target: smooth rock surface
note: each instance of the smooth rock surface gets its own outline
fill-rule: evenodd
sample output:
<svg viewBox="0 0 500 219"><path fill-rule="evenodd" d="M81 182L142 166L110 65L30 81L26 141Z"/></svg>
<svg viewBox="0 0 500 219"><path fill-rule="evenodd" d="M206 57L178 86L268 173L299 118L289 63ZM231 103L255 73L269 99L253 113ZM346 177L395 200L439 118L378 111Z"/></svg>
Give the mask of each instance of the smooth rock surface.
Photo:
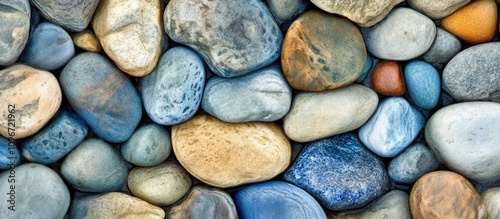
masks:
<svg viewBox="0 0 500 219"><path fill-rule="evenodd" d="M414 9L422 13L428 17L434 20L440 19L445 17L449 15L458 9L462 7L472 0L408 0L407 3Z"/></svg>
<svg viewBox="0 0 500 219"><path fill-rule="evenodd" d="M0 170L7 170L16 166L21 162L21 154L18 149L17 144L15 141L10 141L8 138L0 137Z"/></svg>
<svg viewBox="0 0 500 219"><path fill-rule="evenodd" d="M462 48L461 41L457 37L441 28L437 27L436 37L433 43L427 52L422 55L423 60L431 64L435 67L439 69L443 69L446 65L454 56L460 52Z"/></svg>
<svg viewBox="0 0 500 219"><path fill-rule="evenodd" d="M171 155L171 142L170 135L164 127L155 123L151 123L142 126L137 129L128 140L124 143L120 149L122 157L127 161L138 166L155 166L166 160Z"/></svg>
<svg viewBox="0 0 500 219"><path fill-rule="evenodd" d="M39 10L43 17L52 22L57 24L71 32L75 32L82 31L86 29L100 1L101 0L30 0L33 5Z"/></svg>
<svg viewBox="0 0 500 219"><path fill-rule="evenodd" d="M0 66L7 66L15 62L21 54L28 40L30 28L30 24L31 8L28 0L0 0L0 7L2 7L2 13L0 13L0 19L2 22L0 25Z"/></svg>
<svg viewBox="0 0 500 219"><path fill-rule="evenodd" d="M374 91L381 95L386 96L400 96L405 94L406 90L405 81L403 77L403 72L401 67L399 63L395 61L381 61L375 65L372 72L370 76L371 82L372 88L373 86Z"/></svg>
<svg viewBox="0 0 500 219"><path fill-rule="evenodd" d="M100 52L102 48L100 43L99 41L93 32L89 30L85 30L85 31L77 33L73 35L72 34L72 39L75 46L85 51L92 52L96 52L96 53Z"/></svg>
<svg viewBox="0 0 500 219"><path fill-rule="evenodd" d="M285 116L290 108L292 100L292 91L278 66L270 66L240 77L229 78L225 78L217 76L212 77L207 83L203 94L202 105L203 110L208 113L223 121L236 123L240 122L259 121L265 121L269 122L278 120Z"/></svg>
<svg viewBox="0 0 500 219"><path fill-rule="evenodd" d="M193 1L175 0L170 0L165 10L163 19L166 33L173 40L191 47L199 53L214 73L223 77L230 77L242 75L268 65L273 62L279 57L283 36L271 14L262 1L258 0L235 0L231 1L219 0L197 0Z"/></svg>
<svg viewBox="0 0 500 219"><path fill-rule="evenodd" d="M394 190L387 193L376 200L372 203L360 214L355 218L360 219L376 219L381 218L408 219L412 219L411 215L408 201L409 197L407 193L400 190Z"/></svg>
<svg viewBox="0 0 500 219"><path fill-rule="evenodd" d="M306 10L310 2L306 0L267 0L267 5L270 11L277 23L277 24L281 26L286 23L292 21Z"/></svg>
<svg viewBox="0 0 500 219"><path fill-rule="evenodd" d="M367 77L371 72L377 62L374 57L369 54L367 54L367 58L362 73L355 82L360 83L362 83Z"/></svg>
<svg viewBox="0 0 500 219"><path fill-rule="evenodd" d="M440 96L441 92L441 81L439 72L431 65L428 63L423 61L415 60L407 63L404 69L404 78L406 85L408 95L412 103L413 103L418 107L425 110L430 110L436 107L439 101Z"/></svg>
<svg viewBox="0 0 500 219"><path fill-rule="evenodd" d="M440 163L432 152L425 146L421 143L417 143L410 146L392 160L390 162L388 168L388 174L391 179L397 183L407 184L411 184L416 182L420 177L430 172L435 170L439 167Z"/></svg>
<svg viewBox="0 0 500 219"><path fill-rule="evenodd" d="M486 209L488 213L489 218L500 218L500 187L496 187L486 190L482 195L483 202L486 207Z"/></svg>
<svg viewBox="0 0 500 219"><path fill-rule="evenodd" d="M302 142L307 142L343 133L357 129L367 121L376 109L378 104L378 95L372 90L359 84L353 84L346 87L331 91L319 92L304 92L298 93L295 97L290 111L284 119L284 130L288 137L295 141Z"/></svg>

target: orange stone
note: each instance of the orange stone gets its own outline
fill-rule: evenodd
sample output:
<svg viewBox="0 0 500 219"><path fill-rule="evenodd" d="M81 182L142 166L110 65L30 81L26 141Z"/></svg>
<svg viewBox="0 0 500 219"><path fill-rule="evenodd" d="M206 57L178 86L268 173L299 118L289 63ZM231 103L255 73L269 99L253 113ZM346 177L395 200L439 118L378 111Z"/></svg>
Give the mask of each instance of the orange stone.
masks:
<svg viewBox="0 0 500 219"><path fill-rule="evenodd" d="M398 62L392 61L382 61L377 63L374 68L371 75L371 81L373 89L380 95L389 96L400 96L405 94L405 85L402 71L401 67Z"/></svg>
<svg viewBox="0 0 500 219"><path fill-rule="evenodd" d="M453 34L465 42L472 45L489 42L494 38L498 21L498 11L496 2L493 0L475 0L468 4L441 20L441 24L442 28Z"/></svg>

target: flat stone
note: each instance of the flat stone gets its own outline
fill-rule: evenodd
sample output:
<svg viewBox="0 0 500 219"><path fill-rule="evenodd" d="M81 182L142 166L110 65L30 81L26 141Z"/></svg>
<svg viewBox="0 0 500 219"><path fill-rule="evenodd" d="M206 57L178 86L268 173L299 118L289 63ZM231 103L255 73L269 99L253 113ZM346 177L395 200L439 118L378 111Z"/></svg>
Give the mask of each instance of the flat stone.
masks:
<svg viewBox="0 0 500 219"><path fill-rule="evenodd" d="M372 72L370 76L371 82L372 88L373 86L374 91L381 95L386 96L401 96L405 94L406 88L402 69L399 63L395 61L381 61L375 65Z"/></svg>
<svg viewBox="0 0 500 219"><path fill-rule="evenodd" d="M39 10L43 17L50 21L59 25L69 31L74 32L82 31L86 29L100 1L101 0L30 0L33 5Z"/></svg>
<svg viewBox="0 0 500 219"><path fill-rule="evenodd" d="M423 60L431 64L435 67L439 69L443 69L450 60L457 54L462 50L462 46L461 42L457 37L441 28L437 27L436 37L433 43L427 52L422 55Z"/></svg>
<svg viewBox="0 0 500 219"><path fill-rule="evenodd" d="M400 154L390 161L388 168L388 174L391 179L392 180L397 183L408 184L412 184L416 182L420 177L428 173L437 169L440 164L438 160L434 154L425 146L421 143L415 143L407 148Z"/></svg>
<svg viewBox="0 0 500 219"><path fill-rule="evenodd" d="M359 84L353 84L346 87L331 91L319 92L300 92L294 98L293 104L290 111L284 119L283 124L284 130L288 137L295 141L302 142L307 142L343 133L357 129L367 121L376 109L378 104L378 95L372 90Z"/></svg>
<svg viewBox="0 0 500 219"><path fill-rule="evenodd" d="M292 100L292 91L279 67L272 65L240 77L227 78L216 76L212 77L207 83L203 94L202 105L203 110L208 113L223 121L236 123L240 122L259 121L265 121L267 122L279 120L285 116L289 110Z"/></svg>
<svg viewBox="0 0 500 219"><path fill-rule="evenodd" d="M2 0L0 3L0 7L2 7L2 13L0 13L0 19L2 22L0 25L0 66L8 66L15 62L21 54L28 40L30 28L30 24L31 8L28 0Z"/></svg>
<svg viewBox="0 0 500 219"><path fill-rule="evenodd" d="M99 41L95 35L91 30L85 30L82 32L77 33L73 35L72 34L72 39L75 46L84 51L93 52L99 53L102 49L101 45Z"/></svg>
<svg viewBox="0 0 500 219"><path fill-rule="evenodd" d="M312 10L305 13L295 20L288 30L283 43L281 55L281 63L283 71L290 85L297 90L306 91L320 91L331 90L351 84L361 75L367 56L365 45L360 30L348 19L315 10Z"/></svg>
<svg viewBox="0 0 500 219"><path fill-rule="evenodd" d="M21 154L18 149L17 144L15 141L10 141L9 139L2 137L0 137L0 170L7 170L13 168L19 164L20 164L21 160Z"/></svg>
<svg viewBox="0 0 500 219"><path fill-rule="evenodd" d="M282 26L282 25L292 21L301 14L304 13L309 5L309 2L306 0L267 0L267 5L271 13L276 21L278 25Z"/></svg>
<svg viewBox="0 0 500 219"><path fill-rule="evenodd" d="M404 78L406 85L408 95L412 103L413 103L418 107L425 110L430 110L436 107L439 101L440 96L441 92L441 81L439 72L431 65L428 63L423 61L415 60L407 63L404 69Z"/></svg>
<svg viewBox="0 0 500 219"><path fill-rule="evenodd" d="M191 47L199 53L214 73L223 77L230 77L243 75L268 65L273 62L279 57L283 36L271 14L262 1L258 0L235 0L231 1L219 0L197 0L188 2L183 0L170 0L165 10L163 18L166 33L173 40Z"/></svg>
<svg viewBox="0 0 500 219"><path fill-rule="evenodd" d="M99 6L96 11L92 23L93 29L105 52L115 63L120 69L129 74L136 77L142 77L151 73L157 64L161 54L163 29L161 25L162 9L161 1L157 0L101 0Z"/></svg>
<svg viewBox="0 0 500 219"><path fill-rule="evenodd" d="M171 145L170 135L164 127L155 123L151 123L149 124L143 125L137 129L127 141L122 145L120 149L122 157L127 161L135 165L144 167L151 166L155 166L163 162L170 156L172 148Z"/></svg>
<svg viewBox="0 0 500 219"><path fill-rule="evenodd" d="M285 170L289 165L292 151L290 143L280 127L273 123L258 122L236 123L227 123L205 114L195 116L186 122L172 127L172 143L174 152L178 160L186 170L199 180L207 184L222 188L232 187L249 183L264 181L273 178Z"/></svg>
<svg viewBox="0 0 500 219"><path fill-rule="evenodd" d="M422 13L428 17L434 20L441 19L449 15L459 9L471 1L469 0L408 0L407 2L409 6L418 11Z"/></svg>
<svg viewBox="0 0 500 219"><path fill-rule="evenodd" d="M486 207L486 209L488 213L489 218L499 218L500 216L500 187L497 187L489 189L482 194L483 202Z"/></svg>
<svg viewBox="0 0 500 219"><path fill-rule="evenodd" d="M361 214L357 215L356 219L363 219L386 218L411 219L412 219L410 211L409 202L408 204L409 197L407 193L403 191L399 190L394 190L387 193L376 200L367 207Z"/></svg>

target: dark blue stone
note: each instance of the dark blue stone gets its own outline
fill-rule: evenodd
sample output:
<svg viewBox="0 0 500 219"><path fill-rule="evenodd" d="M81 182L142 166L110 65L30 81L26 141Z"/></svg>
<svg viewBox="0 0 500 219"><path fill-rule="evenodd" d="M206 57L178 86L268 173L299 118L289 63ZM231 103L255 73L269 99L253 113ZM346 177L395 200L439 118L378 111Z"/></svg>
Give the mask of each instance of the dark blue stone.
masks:
<svg viewBox="0 0 500 219"><path fill-rule="evenodd" d="M291 167L285 172L284 179L300 187L311 194L327 208L331 210L338 211L359 208L369 203L387 191L389 187L389 180L382 160L363 146L361 144L358 138L352 133L347 133L308 143Z"/></svg>
<svg viewBox="0 0 500 219"><path fill-rule="evenodd" d="M21 155L18 150L17 146L13 147L9 147L9 140L5 138L0 136L0 170L5 170L11 168L11 164L18 165L21 161Z"/></svg>

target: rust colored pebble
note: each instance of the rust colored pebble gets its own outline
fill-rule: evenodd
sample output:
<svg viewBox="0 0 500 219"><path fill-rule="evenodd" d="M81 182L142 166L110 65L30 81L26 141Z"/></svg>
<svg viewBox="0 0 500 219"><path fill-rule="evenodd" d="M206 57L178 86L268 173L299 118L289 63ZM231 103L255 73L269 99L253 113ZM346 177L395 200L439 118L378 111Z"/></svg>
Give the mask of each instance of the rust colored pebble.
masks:
<svg viewBox="0 0 500 219"><path fill-rule="evenodd" d="M406 89L405 85L402 71L401 67L398 62L392 61L383 61L376 64L371 75L371 81L373 88L378 94L386 96L400 96L404 94Z"/></svg>

